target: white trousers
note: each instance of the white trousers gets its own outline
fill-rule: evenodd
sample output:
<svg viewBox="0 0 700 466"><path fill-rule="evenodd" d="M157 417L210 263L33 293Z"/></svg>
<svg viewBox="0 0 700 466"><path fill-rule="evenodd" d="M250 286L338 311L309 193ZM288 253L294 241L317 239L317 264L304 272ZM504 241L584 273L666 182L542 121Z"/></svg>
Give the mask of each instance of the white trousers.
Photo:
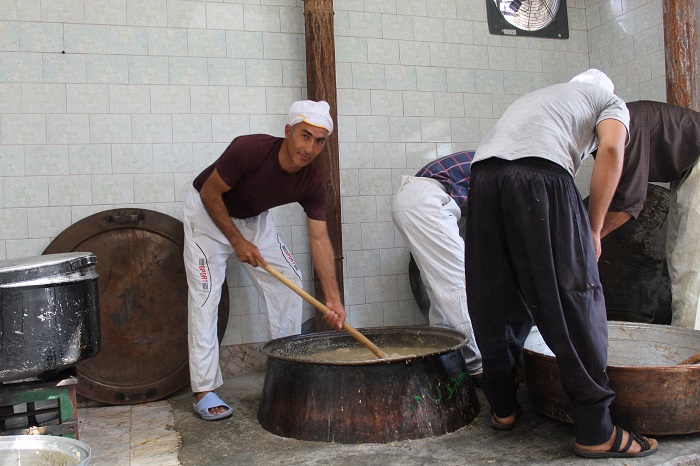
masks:
<svg viewBox="0 0 700 466"><path fill-rule="evenodd" d="M218 307L225 278L227 260L234 251L231 245L211 219L203 205L198 192L192 187L187 196L184 206L184 250L183 254L188 284L188 340L190 379L193 392L216 390L223 382L219 362L219 346L217 335ZM269 323L268 338L273 339L301 333L302 299L276 278L261 268L244 264L244 268L260 295L262 308L266 309ZM249 219L231 218L244 238L256 245L267 262L300 287L302 279L301 273L287 248L276 233L270 211Z"/></svg>
<svg viewBox="0 0 700 466"><path fill-rule="evenodd" d="M431 326L452 328L462 331L468 338L464 353L470 375L482 372L480 352L476 344L468 311L465 287L464 242L459 233L458 221L461 217L460 209L438 181L423 177L404 176L399 190L395 197L392 212L393 222L403 237L420 271L422 280L430 300L429 321Z"/></svg>
<svg viewBox="0 0 700 466"><path fill-rule="evenodd" d="M667 264L671 283L672 305L672 325L700 330L700 159L686 175L683 179L671 183L671 189L666 247Z"/></svg>

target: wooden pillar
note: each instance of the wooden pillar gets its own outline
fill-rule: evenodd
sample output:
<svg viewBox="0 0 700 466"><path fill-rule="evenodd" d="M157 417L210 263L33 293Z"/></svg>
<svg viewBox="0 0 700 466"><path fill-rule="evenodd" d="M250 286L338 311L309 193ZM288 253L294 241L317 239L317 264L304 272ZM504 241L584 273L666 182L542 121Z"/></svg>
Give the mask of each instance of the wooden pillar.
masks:
<svg viewBox="0 0 700 466"><path fill-rule="evenodd" d="M663 18L665 50L667 103L673 104L700 111L700 101L698 89L698 72L695 0L663 0Z"/></svg>
<svg viewBox="0 0 700 466"><path fill-rule="evenodd" d="M333 0L304 0L307 84L308 98L312 100L324 100L329 103L335 128L322 153L314 163L326 181L327 193L326 213L329 236L335 252L335 270L341 297L344 298L343 277L342 235L338 137L336 74L333 12ZM316 275L315 280L315 295L318 300L325 302L322 288ZM328 329L321 317L321 313L317 311L317 326L320 331Z"/></svg>

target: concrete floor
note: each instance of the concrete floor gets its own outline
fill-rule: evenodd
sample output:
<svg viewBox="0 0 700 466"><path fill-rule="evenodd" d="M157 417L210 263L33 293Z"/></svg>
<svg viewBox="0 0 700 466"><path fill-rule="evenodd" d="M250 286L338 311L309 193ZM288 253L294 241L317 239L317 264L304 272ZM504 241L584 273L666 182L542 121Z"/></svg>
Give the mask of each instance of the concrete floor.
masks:
<svg viewBox="0 0 700 466"><path fill-rule="evenodd" d="M451 465L554 465L665 465L700 465L700 434L673 436L659 438L659 451L649 457L636 459L606 459L593 462L577 457L573 451L573 426L546 417L535 412L524 387L520 389L519 398L524 410L515 430L510 432L494 431L489 424L489 410L480 388L476 390L481 404L481 412L473 422L458 431L438 437L381 444L345 444L302 441L276 436L263 429L257 421L256 415L262 392L264 373L254 373L235 377L229 377L217 393L231 404L235 411L233 418L215 422L204 422L193 412L190 391L183 391L169 398L175 429L180 434L179 463L184 466L231 465L263 466L280 465L386 466Z"/></svg>

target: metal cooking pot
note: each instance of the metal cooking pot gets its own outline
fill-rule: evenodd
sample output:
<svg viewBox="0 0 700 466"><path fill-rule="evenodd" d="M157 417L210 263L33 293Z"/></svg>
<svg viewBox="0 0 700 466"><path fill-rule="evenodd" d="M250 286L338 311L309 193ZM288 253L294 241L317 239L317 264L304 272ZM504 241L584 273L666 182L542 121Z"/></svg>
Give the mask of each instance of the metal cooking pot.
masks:
<svg viewBox="0 0 700 466"><path fill-rule="evenodd" d="M263 393L257 416L262 427L276 435L304 440L346 443L380 443L437 436L458 430L476 418L480 409L480 404L466 366L462 350L466 343L466 336L457 330L423 326L410 327L389 327L362 329L362 333L379 347L438 348L425 354L387 359L374 359L358 361L332 361L302 358L308 355L345 348L362 347L347 333L330 332L286 337L268 342L262 350L268 357Z"/></svg>
<svg viewBox="0 0 700 466"><path fill-rule="evenodd" d="M51 465L74 466L86 466L90 463L91 449L88 445L81 441L63 437L47 435L21 435L17 436L0 436L0 465Z"/></svg>
<svg viewBox="0 0 700 466"><path fill-rule="evenodd" d="M97 283L98 275L95 270L96 256L88 252L74 252L0 261L0 381L20 380L48 372L66 369L97 354L100 348L100 338Z"/></svg>
<svg viewBox="0 0 700 466"><path fill-rule="evenodd" d="M610 407L613 420L624 428L646 435L674 435L700 432L700 365L678 365L678 363L700 351L700 331L672 326L638 323L608 322L609 337L608 366L609 386L614 390L616 395ZM569 423L573 422L568 413L568 400L560 384L558 362L535 326L526 341L523 353L524 370L529 393L535 408L543 414L558 420Z"/></svg>

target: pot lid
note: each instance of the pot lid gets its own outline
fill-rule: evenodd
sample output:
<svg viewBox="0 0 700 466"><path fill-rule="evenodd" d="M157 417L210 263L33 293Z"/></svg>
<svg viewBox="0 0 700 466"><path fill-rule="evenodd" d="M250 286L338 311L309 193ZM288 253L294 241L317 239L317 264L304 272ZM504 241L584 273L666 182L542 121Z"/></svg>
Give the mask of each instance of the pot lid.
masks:
<svg viewBox="0 0 700 466"><path fill-rule="evenodd" d="M184 232L182 222L165 214L145 209L115 209L98 213L77 222L56 237L43 253L50 254L81 250L91 250L97 258L101 350L96 356L77 365L78 384L77 392L86 398L108 404L133 404L159 400L189 385L187 330L187 284L183 258ZM219 341L223 336L228 319L228 289L224 282L218 317Z"/></svg>
<svg viewBox="0 0 700 466"><path fill-rule="evenodd" d="M45 255L23 258L18 258L0 261L0 288L7 287L25 286L29 281L33 285L39 283L36 281L47 282L54 277L60 276L61 280L65 282L67 277L71 277L75 274L82 279L98 277L93 272L90 277L85 277L85 272L90 271L96 262L96 256L90 252L70 252Z"/></svg>

